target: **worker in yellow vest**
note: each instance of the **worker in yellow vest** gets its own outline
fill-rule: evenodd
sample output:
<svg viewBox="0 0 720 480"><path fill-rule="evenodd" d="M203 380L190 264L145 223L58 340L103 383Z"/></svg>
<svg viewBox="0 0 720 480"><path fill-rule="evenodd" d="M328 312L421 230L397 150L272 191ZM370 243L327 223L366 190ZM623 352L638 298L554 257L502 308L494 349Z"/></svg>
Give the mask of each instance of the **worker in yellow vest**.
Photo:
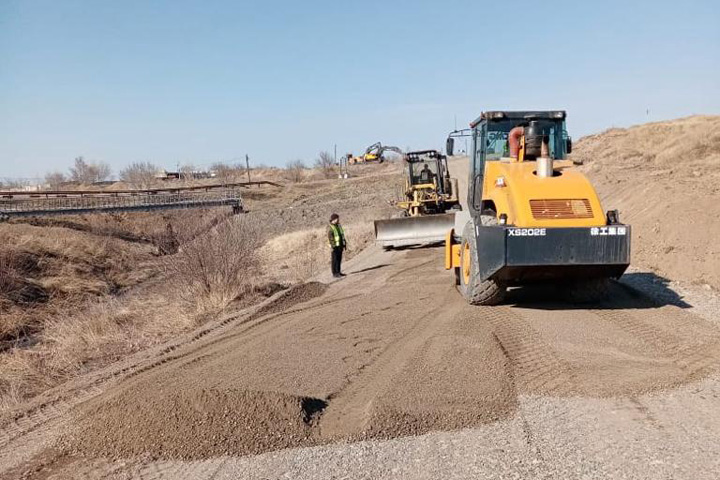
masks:
<svg viewBox="0 0 720 480"><path fill-rule="evenodd" d="M341 278L346 275L341 272L342 252L346 249L347 245L344 231L339 222L339 214L333 213L330 218L330 222L328 228L328 239L331 249L331 265L332 273L334 278Z"/></svg>

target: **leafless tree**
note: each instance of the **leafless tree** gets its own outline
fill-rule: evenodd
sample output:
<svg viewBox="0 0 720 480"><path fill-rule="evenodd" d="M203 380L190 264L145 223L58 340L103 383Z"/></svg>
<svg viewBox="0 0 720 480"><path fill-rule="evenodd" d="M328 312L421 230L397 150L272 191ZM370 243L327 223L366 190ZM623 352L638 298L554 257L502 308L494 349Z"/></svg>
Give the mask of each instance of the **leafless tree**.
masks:
<svg viewBox="0 0 720 480"><path fill-rule="evenodd" d="M74 166L70 168L70 176L72 180L78 182L82 183L86 183L89 176L89 165L87 164L82 156L75 158Z"/></svg>
<svg viewBox="0 0 720 480"><path fill-rule="evenodd" d="M67 177L62 172L57 171L51 172L45 175L45 182L51 190L59 190L63 183L67 182Z"/></svg>
<svg viewBox="0 0 720 480"><path fill-rule="evenodd" d="M336 166L334 158L331 152L323 151L319 153L318 157L315 161L314 166L322 173L325 178L331 178L336 176Z"/></svg>
<svg viewBox="0 0 720 480"><path fill-rule="evenodd" d="M302 181L305 175L305 171L307 168L303 160L297 159L298 160L289 161L286 166L285 176L288 180L292 182L297 183Z"/></svg>
<svg viewBox="0 0 720 480"><path fill-rule="evenodd" d="M180 172L179 172L182 179L187 180L192 180L194 177L194 172L198 169L192 164L185 164L180 167Z"/></svg>
<svg viewBox="0 0 720 480"><path fill-rule="evenodd" d="M211 166L211 170L215 173L217 179L223 183L230 183L238 181L244 172L244 168L240 165L233 165L222 162L216 162Z"/></svg>
<svg viewBox="0 0 720 480"><path fill-rule="evenodd" d="M92 183L107 180L112 173L109 165L103 162L94 162L90 163L86 162L82 156L75 158L74 166L70 168L70 176L73 181L84 183Z"/></svg>
<svg viewBox="0 0 720 480"><path fill-rule="evenodd" d="M112 168L106 163L102 162L92 163L92 165L94 172L95 177L94 182L98 182L107 180L111 177L112 173Z"/></svg>
<svg viewBox="0 0 720 480"><path fill-rule="evenodd" d="M120 179L129 184L134 188L143 189L149 188L155 182L155 177L159 170L157 166L149 162L135 162L120 171Z"/></svg>
<svg viewBox="0 0 720 480"><path fill-rule="evenodd" d="M14 179L4 179L0 181L0 188L7 190L20 190L24 189L28 185L27 181L20 180Z"/></svg>

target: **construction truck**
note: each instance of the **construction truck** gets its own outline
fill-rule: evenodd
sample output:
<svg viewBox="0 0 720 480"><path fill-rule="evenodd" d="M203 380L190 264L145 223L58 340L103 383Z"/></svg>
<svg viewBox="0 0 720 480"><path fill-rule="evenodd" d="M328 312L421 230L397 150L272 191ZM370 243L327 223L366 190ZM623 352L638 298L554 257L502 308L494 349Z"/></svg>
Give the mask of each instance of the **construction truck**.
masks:
<svg viewBox="0 0 720 480"><path fill-rule="evenodd" d="M402 218L375 220L375 233L377 242L385 247L392 247L417 244L423 244L444 241L446 231L454 225L455 212L461 210L458 192L458 181L450 176L446 156L435 150L412 151L405 154L403 172L404 184L399 198L393 204L402 210Z"/></svg>
<svg viewBox="0 0 720 480"><path fill-rule="evenodd" d="M445 243L445 268L454 271L456 285L467 301L474 305L492 305L502 301L508 287L537 283L552 283L560 286L572 301L594 301L607 294L610 280L619 278L630 264L631 226L620 223L616 209L605 212L592 185L567 157L572 148L571 139L566 135L566 111L492 111L484 113L471 124L467 134L472 137L472 155L470 163L466 210L456 216L455 226L447 231ZM447 153L451 156L457 131L447 139Z"/></svg>
<svg viewBox="0 0 720 480"><path fill-rule="evenodd" d="M385 146L380 143L382 142L377 142L367 147L364 154L360 156L353 156L351 152L347 154L347 163L350 164L375 163L383 163L385 160L385 152L390 151L400 155L404 154L400 148L393 146Z"/></svg>

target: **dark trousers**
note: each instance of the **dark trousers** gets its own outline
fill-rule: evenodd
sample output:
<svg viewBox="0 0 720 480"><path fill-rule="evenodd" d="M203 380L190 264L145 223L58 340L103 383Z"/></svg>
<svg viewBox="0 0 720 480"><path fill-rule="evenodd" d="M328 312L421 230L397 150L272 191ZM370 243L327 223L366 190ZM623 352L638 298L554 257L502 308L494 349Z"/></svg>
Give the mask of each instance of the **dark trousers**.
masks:
<svg viewBox="0 0 720 480"><path fill-rule="evenodd" d="M341 273L341 267L343 248L341 247L332 247L331 263L331 267L333 275L337 275Z"/></svg>

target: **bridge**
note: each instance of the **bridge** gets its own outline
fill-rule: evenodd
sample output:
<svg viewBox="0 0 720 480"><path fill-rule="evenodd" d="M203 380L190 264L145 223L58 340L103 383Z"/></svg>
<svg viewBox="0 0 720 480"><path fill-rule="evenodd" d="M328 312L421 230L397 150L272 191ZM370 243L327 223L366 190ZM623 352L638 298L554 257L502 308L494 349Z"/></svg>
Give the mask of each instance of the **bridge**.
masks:
<svg viewBox="0 0 720 480"><path fill-rule="evenodd" d="M266 181L256 181L231 184L139 190L113 190L13 192L0 192L0 220L15 217L44 216L77 214L167 210L172 209L203 208L225 206L232 206L234 214L244 211L240 189L255 185L269 185L279 187L277 183Z"/></svg>

